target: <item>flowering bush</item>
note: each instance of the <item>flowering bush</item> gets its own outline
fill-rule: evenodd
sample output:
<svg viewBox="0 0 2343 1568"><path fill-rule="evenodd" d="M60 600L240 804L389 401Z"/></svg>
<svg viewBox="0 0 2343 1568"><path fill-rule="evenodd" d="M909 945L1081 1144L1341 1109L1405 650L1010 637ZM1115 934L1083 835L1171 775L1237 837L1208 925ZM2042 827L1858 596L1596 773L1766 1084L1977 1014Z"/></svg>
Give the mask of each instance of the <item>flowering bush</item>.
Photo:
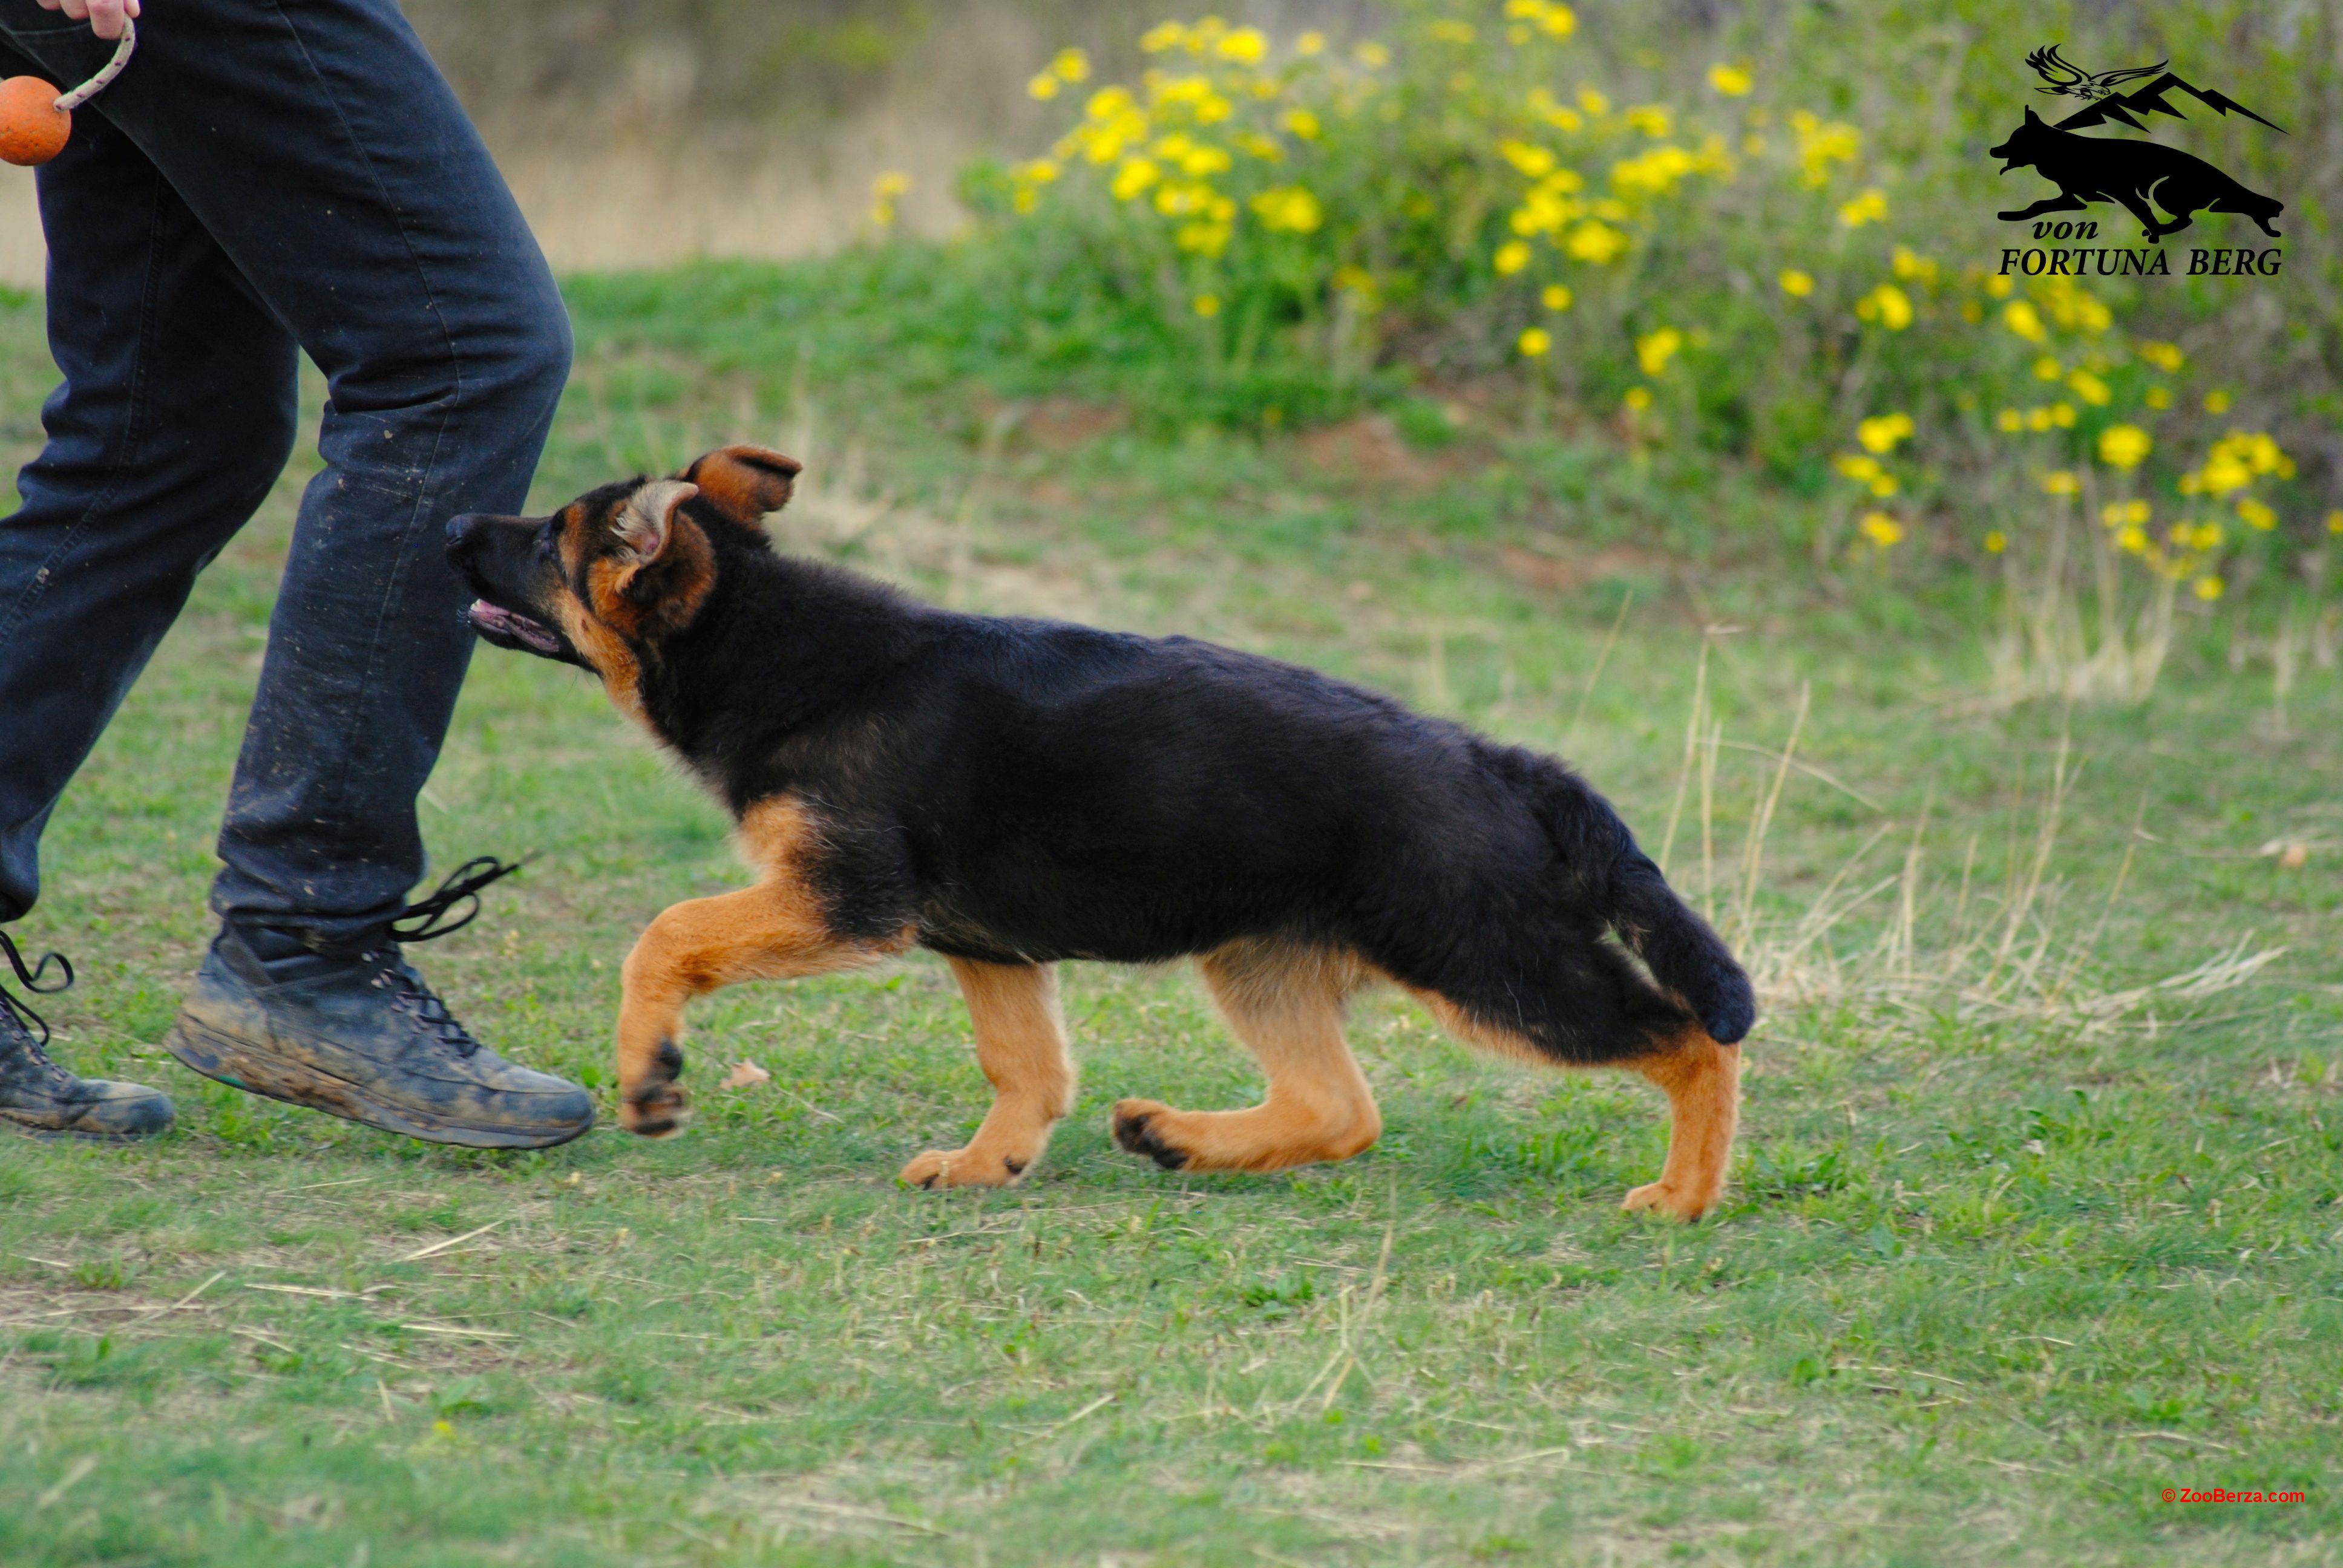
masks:
<svg viewBox="0 0 2343 1568"><path fill-rule="evenodd" d="M1899 230L1898 170L1875 162L1858 128L1825 112L1766 103L1747 64L1715 60L1685 102L1634 101L1595 82L1573 10L1554 0L1413 1L1391 37L1338 49L1314 32L1284 42L1214 17L1161 23L1140 41L1148 65L1133 83L1094 82L1089 57L1065 50L1031 80L1033 96L1067 106L1066 129L1045 154L972 180L976 202L1046 269L1057 307L1071 300L1163 348L1191 383L1226 387L1221 417L1262 425L1335 410L1374 381L1513 377L1554 406L1611 420L1639 447L1680 443L1758 457L1790 485L1841 498L1809 543L1817 559L1890 561L1919 546L2070 568L2046 518L2087 507L2108 520L2095 539L2130 572L2217 598L2237 563L2258 560L2291 466L2267 436L2218 434L2224 393L2190 390L2182 350L2123 325L2125 303L2063 276L2015 277L1940 261ZM2174 456L2210 440L2205 459L2184 473ZM1911 226L1946 238L1944 213Z"/></svg>

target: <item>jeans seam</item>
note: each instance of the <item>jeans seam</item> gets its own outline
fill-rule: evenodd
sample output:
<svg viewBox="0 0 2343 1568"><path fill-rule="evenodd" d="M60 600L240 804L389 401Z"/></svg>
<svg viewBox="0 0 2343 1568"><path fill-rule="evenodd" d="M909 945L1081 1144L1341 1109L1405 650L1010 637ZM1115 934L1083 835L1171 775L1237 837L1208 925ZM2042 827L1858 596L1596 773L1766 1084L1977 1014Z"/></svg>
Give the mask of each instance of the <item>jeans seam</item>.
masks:
<svg viewBox="0 0 2343 1568"><path fill-rule="evenodd" d="M439 304L429 269L417 253L401 210L384 184L364 141L349 123L336 95L281 0L270 2L323 98L366 170L392 220L427 298L427 307L438 328L456 383L450 395L439 400L433 427L433 446L422 468L407 524L402 529L397 562L384 583L368 636L367 660L353 698L353 709L360 711L374 689L385 654L385 621L408 571L414 554L415 535L437 472L451 413L464 396L464 365ZM323 796L321 809L329 817L347 801L355 757L346 756L336 778Z"/></svg>
<svg viewBox="0 0 2343 1568"><path fill-rule="evenodd" d="M163 180L158 171L151 178L146 285L141 297L137 342L127 408L103 486L44 561L0 625L0 650L4 648L48 589L55 568L85 538L96 518L112 505L134 467L133 458L142 436L141 427L156 347L152 340L157 321L162 267Z"/></svg>

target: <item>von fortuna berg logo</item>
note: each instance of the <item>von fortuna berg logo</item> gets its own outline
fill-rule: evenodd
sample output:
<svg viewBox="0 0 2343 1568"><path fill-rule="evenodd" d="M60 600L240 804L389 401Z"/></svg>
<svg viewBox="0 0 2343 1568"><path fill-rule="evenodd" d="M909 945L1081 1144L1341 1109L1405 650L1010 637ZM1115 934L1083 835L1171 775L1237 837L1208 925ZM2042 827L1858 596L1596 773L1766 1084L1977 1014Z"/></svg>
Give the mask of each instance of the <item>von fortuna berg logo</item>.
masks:
<svg viewBox="0 0 2343 1568"><path fill-rule="evenodd" d="M2147 132L2146 116L2160 114L2186 123L2185 103L2190 99L2225 117L2234 112L2283 135L2284 129L2219 92L2201 89L2166 69L2167 63L2096 74L2087 73L2062 59L2056 45L2029 54L2026 63L2047 83L2038 93L2083 101L2079 108L2053 122L2026 108L2022 124L1989 154L2005 161L2001 174L2028 168L2057 186L2057 193L2021 208L1997 213L2006 222L2032 221L2035 241L2095 240L2101 236L2098 219L2046 219L2044 215L2085 211L2096 203L2117 203L2140 223L2145 246L2005 246L1999 271L2029 275L2169 276L2176 271L2163 236L2189 228L2197 213L2229 215L2249 219L2269 238L2279 236L2272 220L2284 211L2284 203L2249 189L2214 166L2178 148L2138 137L2081 136L2082 130L2112 123ZM2191 247L2184 274L2204 276L2277 275L2283 260L2278 246Z"/></svg>

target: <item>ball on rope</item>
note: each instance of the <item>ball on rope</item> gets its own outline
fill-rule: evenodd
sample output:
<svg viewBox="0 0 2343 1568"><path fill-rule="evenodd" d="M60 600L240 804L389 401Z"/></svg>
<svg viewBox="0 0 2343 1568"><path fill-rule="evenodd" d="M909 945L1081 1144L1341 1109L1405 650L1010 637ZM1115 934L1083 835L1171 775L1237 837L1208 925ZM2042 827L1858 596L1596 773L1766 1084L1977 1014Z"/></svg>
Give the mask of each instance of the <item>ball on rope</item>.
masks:
<svg viewBox="0 0 2343 1568"><path fill-rule="evenodd" d="M0 81L0 160L21 167L46 164L64 149L71 134L71 113L56 108L60 89L37 76L21 75Z"/></svg>
<svg viewBox="0 0 2343 1568"><path fill-rule="evenodd" d="M136 24L126 18L122 35L111 59L94 77L71 91L61 94L55 85L36 76L24 75L0 81L0 161L22 166L41 166L55 158L66 146L71 133L72 111L100 93L120 75L136 48Z"/></svg>

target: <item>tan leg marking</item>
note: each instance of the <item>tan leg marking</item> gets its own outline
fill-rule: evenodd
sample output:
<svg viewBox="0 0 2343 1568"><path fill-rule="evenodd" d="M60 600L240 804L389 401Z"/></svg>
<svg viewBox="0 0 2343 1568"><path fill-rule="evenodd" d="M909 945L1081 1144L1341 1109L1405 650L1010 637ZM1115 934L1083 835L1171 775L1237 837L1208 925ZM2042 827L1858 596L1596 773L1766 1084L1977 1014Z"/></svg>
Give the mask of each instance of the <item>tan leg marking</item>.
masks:
<svg viewBox="0 0 2343 1568"><path fill-rule="evenodd" d="M1653 1209L1685 1221L1696 1220L1715 1204L1723 1191L1738 1119L1741 1052L1736 1047L1721 1045L1694 1024L1681 1037L1674 1050L1619 1064L1644 1073L1669 1095L1672 1121L1670 1143L1660 1180L1630 1191L1623 1206L1629 1211Z"/></svg>
<svg viewBox="0 0 2343 1568"><path fill-rule="evenodd" d="M1379 1111L1342 1035L1343 1002L1363 974L1350 955L1267 942L1245 942L1209 954L1199 962L1206 983L1234 1030L1260 1060L1269 1081L1263 1103L1248 1110L1217 1112L1182 1111L1151 1100L1123 1100L1113 1108L1113 1134L1126 1151L1152 1157L1168 1169L1268 1171L1306 1163L1344 1160L1372 1146L1383 1130Z"/></svg>
<svg viewBox="0 0 2343 1568"><path fill-rule="evenodd" d="M960 1150L925 1151L904 1166L899 1180L920 1187L1002 1186L1020 1179L1041 1157L1055 1123L1071 1109L1076 1081L1059 1000L1054 965L997 965L951 957L973 1023L979 1064L997 1095L970 1142Z"/></svg>
<svg viewBox="0 0 2343 1568"><path fill-rule="evenodd" d="M621 1124L628 1131L654 1138L673 1135L685 1121L685 1095L676 1084L683 1065L679 1045L685 1005L694 997L744 980L792 978L868 965L910 944L910 930L882 942L844 941L830 933L820 900L799 873L812 827L794 800L776 799L753 808L741 821L743 852L766 873L759 884L739 891L677 903L654 919L625 960L618 1040Z"/></svg>

